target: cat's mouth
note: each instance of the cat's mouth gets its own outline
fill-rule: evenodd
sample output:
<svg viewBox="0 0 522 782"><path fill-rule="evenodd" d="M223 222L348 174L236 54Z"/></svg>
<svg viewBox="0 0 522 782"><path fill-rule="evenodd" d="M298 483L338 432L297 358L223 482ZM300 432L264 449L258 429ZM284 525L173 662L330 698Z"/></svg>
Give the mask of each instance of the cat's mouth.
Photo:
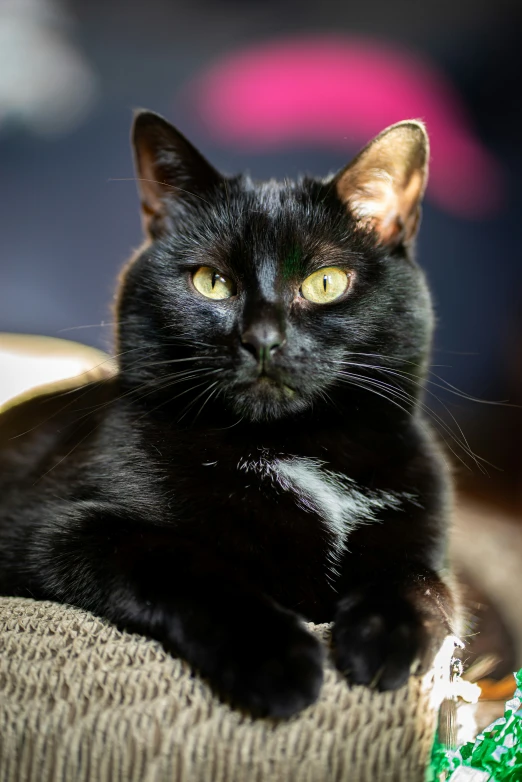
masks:
<svg viewBox="0 0 522 782"><path fill-rule="evenodd" d="M293 388L263 371L256 379L253 384L253 386L258 388L261 393L265 393L282 392L286 398L291 399L295 396L296 392Z"/></svg>
<svg viewBox="0 0 522 782"><path fill-rule="evenodd" d="M229 389L227 396L236 412L254 421L275 420L305 409L309 403L309 398L293 385L288 384L286 376L274 368L269 367L268 369L237 380Z"/></svg>
<svg viewBox="0 0 522 782"><path fill-rule="evenodd" d="M272 400L279 399L292 400L298 392L281 378L263 368L256 376L242 382L237 386L241 391L246 392L248 396L254 396Z"/></svg>

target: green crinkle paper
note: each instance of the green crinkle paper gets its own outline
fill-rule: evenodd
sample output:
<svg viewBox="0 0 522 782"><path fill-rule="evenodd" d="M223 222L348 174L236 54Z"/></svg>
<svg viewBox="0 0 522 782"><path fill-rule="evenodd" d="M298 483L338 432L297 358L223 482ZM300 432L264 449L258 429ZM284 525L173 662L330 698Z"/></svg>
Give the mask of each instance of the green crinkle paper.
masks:
<svg viewBox="0 0 522 782"><path fill-rule="evenodd" d="M489 774L488 782L522 782L522 668L515 676L517 688L512 699L506 703L504 717L498 719L477 736L474 742L469 742L454 750L448 750L435 740L430 767L427 776L427 782L450 782L456 769L461 766L466 766Z"/></svg>

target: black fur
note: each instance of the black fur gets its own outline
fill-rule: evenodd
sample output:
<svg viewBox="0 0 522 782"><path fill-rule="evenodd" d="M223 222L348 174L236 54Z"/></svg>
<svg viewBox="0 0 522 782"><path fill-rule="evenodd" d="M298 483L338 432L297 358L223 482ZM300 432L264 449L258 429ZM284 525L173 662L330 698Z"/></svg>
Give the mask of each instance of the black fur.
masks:
<svg viewBox="0 0 522 782"><path fill-rule="evenodd" d="M49 599L82 606L128 629L159 639L169 651L190 661L222 695L258 714L284 718L316 700L322 682L322 649L300 621L334 622L335 660L351 681L392 689L404 684L415 661L425 671L444 637L453 631L453 601L444 577L449 481L443 460L421 412L422 384L429 356L433 316L426 284L406 242L386 246L354 217L338 195L334 180L255 184L247 177L222 178L177 134L152 115L141 115L136 131L139 173L148 168L139 152L152 154L154 177L166 185L162 193L142 189L145 219L151 239L124 271L118 294L118 376L68 394L42 397L6 413L0 422L0 593ZM352 291L329 305L315 305L299 297L299 285L314 269L334 265L356 273ZM236 282L237 296L221 301L206 299L193 288L192 273L201 265L213 266ZM263 365L249 332L271 340L274 349Z"/></svg>

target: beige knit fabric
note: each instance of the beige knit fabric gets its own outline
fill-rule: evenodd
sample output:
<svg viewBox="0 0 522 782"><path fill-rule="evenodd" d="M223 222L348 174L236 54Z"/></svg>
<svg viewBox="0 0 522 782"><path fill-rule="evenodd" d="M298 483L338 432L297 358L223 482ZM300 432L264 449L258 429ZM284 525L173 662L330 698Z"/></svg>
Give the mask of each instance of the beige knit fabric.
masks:
<svg viewBox="0 0 522 782"><path fill-rule="evenodd" d="M0 782L422 782L432 742L436 715L431 692L434 676L411 679L408 686L394 693L380 694L361 687L350 688L330 664L326 664L325 681L319 701L289 721L256 720L217 701L208 687L184 662L168 656L158 643L139 636L120 632L107 622L75 608L18 598L0 598ZM329 626L308 626L327 643Z"/></svg>

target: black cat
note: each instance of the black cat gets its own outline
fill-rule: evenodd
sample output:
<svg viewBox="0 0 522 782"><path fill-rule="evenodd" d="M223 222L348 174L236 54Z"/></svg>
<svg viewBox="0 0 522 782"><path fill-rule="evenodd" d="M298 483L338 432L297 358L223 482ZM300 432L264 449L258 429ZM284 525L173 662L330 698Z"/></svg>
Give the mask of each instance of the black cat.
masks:
<svg viewBox="0 0 522 782"><path fill-rule="evenodd" d="M407 120L384 131L346 168L328 179L257 183L245 176L223 177L171 126L156 114L142 112L134 123L134 144L147 240L123 272L117 299L119 375L109 381L27 403L2 416L0 463L0 593L49 599L82 606L127 629L159 639L168 650L187 659L223 695L257 714L285 717L315 701L322 683L322 649L301 621L333 622L335 662L351 681L391 690L405 683L411 671L425 671L446 635L454 633L454 601L445 576L450 484L445 464L422 413L422 387L431 349L432 309L423 275L411 256L427 174L428 140L422 123Z"/></svg>

